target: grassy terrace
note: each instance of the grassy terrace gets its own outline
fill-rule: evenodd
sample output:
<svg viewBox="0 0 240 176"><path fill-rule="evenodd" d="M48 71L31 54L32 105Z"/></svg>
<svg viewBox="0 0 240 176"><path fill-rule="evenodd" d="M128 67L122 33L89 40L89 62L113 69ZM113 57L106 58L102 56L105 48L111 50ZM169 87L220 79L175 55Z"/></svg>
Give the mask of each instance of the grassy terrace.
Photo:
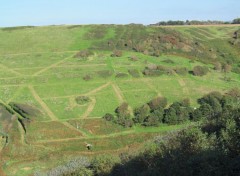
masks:
<svg viewBox="0 0 240 176"><path fill-rule="evenodd" d="M164 30L150 27L142 31L129 31L125 26L111 26L64 26L9 28L0 29L0 101L6 104L13 102L31 105L41 111L41 115L36 118L27 126L27 134L23 133L22 129L16 124L12 134L15 140L13 145L9 146L9 153L4 157L5 161L11 156L15 160L9 160L4 167L5 172L11 175L25 175L33 173L36 169L46 169L58 164L69 158L76 155L94 155L102 153L120 153L126 151L133 151L142 146L143 142L156 136L165 134L194 124L190 123L172 126L162 125L158 127L146 127L137 126L128 129L106 121L101 118L104 114L114 112L115 108L123 102L127 102L133 110L157 96L163 96L167 98L169 104L186 98L190 98L192 106L197 106L196 100L203 95L212 91L224 92L230 88L239 87L240 83L239 74L231 72L227 74L232 80L227 83L223 78L227 75L223 73L215 71L210 63L204 64L200 57L193 62L180 51L172 53L164 52L158 57L151 56L129 50L123 51L123 56L116 58L110 57L113 49L99 48L102 42L103 47L109 40L116 41L126 37L136 35L136 38L156 30ZM239 62L239 51L228 44L232 33L240 27L225 27L181 27L173 29L183 36L199 42L204 45L206 50L213 46L225 53L230 53L229 59ZM148 64L164 65L172 69L179 66L185 67L190 71L195 65L207 66L211 71L203 77L197 77L190 74L183 75L164 75L153 77L143 75L142 72ZM74 57L78 51L85 49L90 49L95 54L85 59ZM90 101L84 104L78 104L75 99L79 96L89 96ZM94 146L92 151L87 151L85 145L86 141ZM128 70L135 70L138 74L137 78L131 75ZM129 58L134 55L139 59L135 62ZM86 75L91 76L90 80L83 79ZM124 73L123 77L117 77L118 73ZM49 162L49 156L56 162ZM171 59L172 63L164 62Z"/></svg>

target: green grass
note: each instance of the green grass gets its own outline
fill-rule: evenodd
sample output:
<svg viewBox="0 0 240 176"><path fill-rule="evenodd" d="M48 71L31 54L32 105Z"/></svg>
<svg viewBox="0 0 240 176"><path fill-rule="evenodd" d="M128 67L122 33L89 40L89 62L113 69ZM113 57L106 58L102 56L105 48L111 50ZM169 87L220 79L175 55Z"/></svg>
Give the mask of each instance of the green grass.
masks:
<svg viewBox="0 0 240 176"><path fill-rule="evenodd" d="M225 61L234 61L233 66L237 66L240 60L239 55L239 50L229 44L232 33L240 27L180 27L169 30L162 28L151 27L102 25L96 26L84 25L86 26L56 26L8 29L0 29L0 100L6 103L11 101L31 105L37 108L44 114L40 117L34 119L27 127L26 141L30 142L26 145L21 143L21 138L17 127L15 133L17 141L11 148L11 159L4 169L10 175L28 175L39 169L46 169L55 166L48 156L54 157L54 161L78 155L95 155L101 153L111 153L116 154L122 151L134 151L138 148L147 140L151 139L155 136L165 134L170 131L178 130L193 124L189 123L172 126L162 124L158 127L142 127L138 126L128 129L106 121L101 118L105 113L112 113L125 100L133 109L146 103L156 96L165 96L168 100L168 104L190 97L192 107L197 107L197 99L205 94L216 90L224 93L234 87L239 87L240 83L239 74L231 73L226 74L232 80L228 82L224 81L224 74L213 70L213 65L201 63L208 59L209 50L218 51L216 60ZM178 50L161 52L159 57L150 56L135 52L124 46L118 46L123 52L123 56L114 58L110 56L114 47L108 48L108 41L117 42L122 39L129 39L134 38L136 42L144 41L148 35L152 35L156 33L163 35L170 35L174 32L181 34L184 39L200 43L200 50L207 51L196 55ZM162 65L171 68L186 67L189 72L197 65L209 67L210 72L201 78L188 74L183 76L177 75L145 76L141 73L148 64ZM95 54L85 59L72 57L79 51L85 49L89 49ZM85 105L78 105L74 99L78 96L87 96L92 100ZM133 78L127 71L131 69L136 69L140 74L140 78ZM86 151L85 142L93 144L93 153ZM106 77L99 75L111 70L113 74ZM127 77L116 78L117 73L126 73ZM130 56L138 56L138 61L131 61ZM86 81L82 78L87 75L91 75L91 79ZM163 61L171 59L175 63L167 63ZM22 157L30 151L26 158ZM225 57L220 55L225 52Z"/></svg>

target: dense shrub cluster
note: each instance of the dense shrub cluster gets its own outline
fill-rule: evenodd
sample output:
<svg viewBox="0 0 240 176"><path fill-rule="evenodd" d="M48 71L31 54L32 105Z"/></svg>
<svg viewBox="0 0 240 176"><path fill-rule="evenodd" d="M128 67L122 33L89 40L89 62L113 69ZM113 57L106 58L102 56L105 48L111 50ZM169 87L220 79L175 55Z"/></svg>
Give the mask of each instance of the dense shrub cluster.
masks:
<svg viewBox="0 0 240 176"><path fill-rule="evenodd" d="M132 117L128 107L128 103L124 103L117 108L115 112L117 112L115 116L111 114L106 114L103 118L109 121L112 121L118 124L126 127L130 127L134 124L139 124L145 126L157 126L162 123L171 124L171 125L176 124L180 124L185 122L189 120L194 121L198 121L207 120L209 121L213 119L219 118L227 112L226 109L229 105L234 107L235 103L239 105L238 101L240 100L240 91L237 89L233 89L227 93L229 94L223 95L218 92L212 92L206 95L199 99L198 98L199 108L194 109L190 105L190 99L184 99L180 102L175 102L167 107L167 99L164 97L157 97L140 107L135 109L133 113L134 117Z"/></svg>
<svg viewBox="0 0 240 176"><path fill-rule="evenodd" d="M150 64L147 66L146 66L142 73L147 76L159 76L165 74L169 75L173 75L174 74L174 70L168 67L160 65Z"/></svg>
<svg viewBox="0 0 240 176"><path fill-rule="evenodd" d="M207 74L209 70L208 67L204 66L195 66L193 69L193 75L198 76L203 76Z"/></svg>

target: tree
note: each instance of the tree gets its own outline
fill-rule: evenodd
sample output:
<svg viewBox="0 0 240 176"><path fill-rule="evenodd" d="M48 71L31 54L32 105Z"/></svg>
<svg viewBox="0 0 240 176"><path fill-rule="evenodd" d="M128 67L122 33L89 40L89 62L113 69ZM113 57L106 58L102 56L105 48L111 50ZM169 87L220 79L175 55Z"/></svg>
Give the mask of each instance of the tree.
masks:
<svg viewBox="0 0 240 176"><path fill-rule="evenodd" d="M237 18L233 20L232 24L240 24L240 18Z"/></svg>
<svg viewBox="0 0 240 176"><path fill-rule="evenodd" d="M139 123L142 124L147 116L148 116L150 112L150 108L149 108L148 104L146 104L142 106L138 108L137 107L134 111L134 114L135 118L133 119L135 123Z"/></svg>
<svg viewBox="0 0 240 176"><path fill-rule="evenodd" d="M176 110L173 108L171 107L165 110L165 115L163 121L165 123L172 124L176 124L177 123L177 119Z"/></svg>
<svg viewBox="0 0 240 176"><path fill-rule="evenodd" d="M164 97L157 97L153 99L148 103L148 104L151 110L152 111L153 111L159 108L165 108L167 104L167 99Z"/></svg>
<svg viewBox="0 0 240 176"><path fill-rule="evenodd" d="M129 111L128 104L125 102L121 104L115 111L117 115L116 123L125 127L131 127L133 126L133 122L131 118L130 118L131 116Z"/></svg>

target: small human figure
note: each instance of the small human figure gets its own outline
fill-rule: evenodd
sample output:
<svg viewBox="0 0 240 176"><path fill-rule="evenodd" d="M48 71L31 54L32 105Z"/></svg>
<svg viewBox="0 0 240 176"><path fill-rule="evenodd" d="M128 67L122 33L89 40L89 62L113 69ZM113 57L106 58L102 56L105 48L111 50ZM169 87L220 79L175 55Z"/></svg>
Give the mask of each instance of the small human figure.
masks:
<svg viewBox="0 0 240 176"><path fill-rule="evenodd" d="M91 150L92 146L91 144L86 144L87 149L90 150Z"/></svg>

